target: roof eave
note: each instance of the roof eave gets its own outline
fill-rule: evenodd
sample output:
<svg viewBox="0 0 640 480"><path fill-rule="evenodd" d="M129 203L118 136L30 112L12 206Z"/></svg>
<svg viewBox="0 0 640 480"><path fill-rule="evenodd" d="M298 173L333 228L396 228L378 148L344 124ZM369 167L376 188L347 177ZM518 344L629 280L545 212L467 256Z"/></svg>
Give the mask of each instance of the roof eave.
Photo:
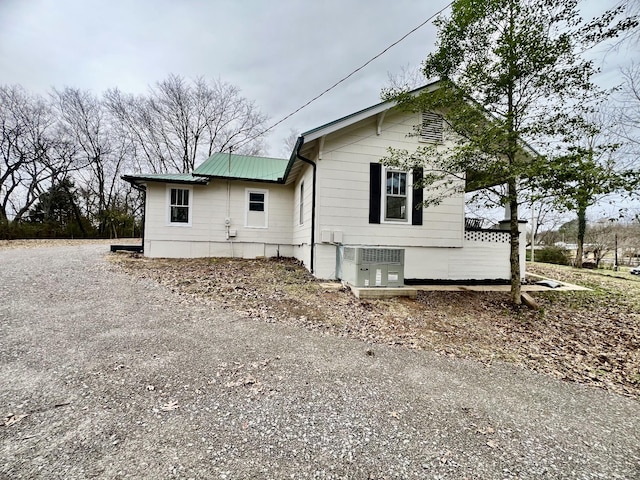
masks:
<svg viewBox="0 0 640 480"><path fill-rule="evenodd" d="M301 135L304 139L304 141L309 142L321 137L329 134L360 121L388 110L397 106L397 102L393 100L388 100L364 109L303 133ZM408 94L416 96L425 90L434 90L440 81L435 81L428 84L408 92Z"/></svg>
<svg viewBox="0 0 640 480"><path fill-rule="evenodd" d="M208 184L208 181L200 181L199 179L189 180L171 179L155 178L142 176L126 175L122 175L121 179L133 185L139 186L148 183L161 183L180 184L203 185Z"/></svg>
<svg viewBox="0 0 640 480"><path fill-rule="evenodd" d="M210 179L233 180L238 181L255 182L268 183L284 183L286 176L284 178L272 179L261 179L242 177L231 176L221 175L199 174L194 173L193 176L205 178Z"/></svg>

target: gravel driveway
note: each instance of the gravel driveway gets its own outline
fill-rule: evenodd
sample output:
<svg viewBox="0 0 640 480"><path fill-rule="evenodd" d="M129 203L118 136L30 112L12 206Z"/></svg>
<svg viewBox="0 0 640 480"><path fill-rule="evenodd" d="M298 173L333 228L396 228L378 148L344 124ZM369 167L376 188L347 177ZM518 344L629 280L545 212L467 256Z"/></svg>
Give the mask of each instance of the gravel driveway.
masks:
<svg viewBox="0 0 640 480"><path fill-rule="evenodd" d="M0 250L0 425L0 478L323 478L491 478L640 478L640 402L503 365L488 366L395 347L376 346L291 327L242 319L175 294L152 281L140 281L109 269L106 245Z"/></svg>

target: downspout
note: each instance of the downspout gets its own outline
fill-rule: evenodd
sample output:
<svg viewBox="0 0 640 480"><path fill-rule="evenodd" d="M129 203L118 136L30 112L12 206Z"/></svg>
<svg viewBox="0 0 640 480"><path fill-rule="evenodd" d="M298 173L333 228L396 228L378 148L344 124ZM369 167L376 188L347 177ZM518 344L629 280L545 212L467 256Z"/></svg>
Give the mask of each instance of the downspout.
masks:
<svg viewBox="0 0 640 480"><path fill-rule="evenodd" d="M296 150L296 158L312 166L312 205L311 228L311 236L310 243L311 241L310 271L313 275L314 271L314 256L315 234L316 206L316 170L317 166L315 162L307 158L303 157L300 153L301 148L304 143L304 137L300 136L298 140Z"/></svg>

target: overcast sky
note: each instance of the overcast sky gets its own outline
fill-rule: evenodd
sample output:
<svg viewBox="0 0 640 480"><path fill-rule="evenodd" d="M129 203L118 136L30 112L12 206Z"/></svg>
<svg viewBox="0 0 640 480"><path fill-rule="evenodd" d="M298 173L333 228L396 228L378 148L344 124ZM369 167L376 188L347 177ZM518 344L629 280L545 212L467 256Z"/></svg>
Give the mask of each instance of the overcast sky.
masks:
<svg viewBox="0 0 640 480"><path fill-rule="evenodd" d="M20 84L33 92L44 93L50 88L68 86L91 90L98 94L113 86L130 93L143 93L151 85L173 73L189 78L199 77L218 78L235 85L275 122L308 101L448 4L447 0L53 0L0 0L0 84ZM429 23L346 82L289 120L270 134L268 141L270 155L283 156L282 144L290 129L305 131L378 102L380 90L387 81L389 72L396 73L406 66L419 64L434 47L436 28ZM628 53L607 55L599 82L611 86L618 80L618 67L630 59ZM595 14L618 0L587 0L584 8Z"/></svg>

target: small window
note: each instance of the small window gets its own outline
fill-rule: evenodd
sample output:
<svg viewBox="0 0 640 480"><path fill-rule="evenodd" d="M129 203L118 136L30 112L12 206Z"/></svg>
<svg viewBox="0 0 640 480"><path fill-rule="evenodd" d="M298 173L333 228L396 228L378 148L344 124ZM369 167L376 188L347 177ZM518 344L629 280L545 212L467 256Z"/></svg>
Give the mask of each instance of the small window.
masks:
<svg viewBox="0 0 640 480"><path fill-rule="evenodd" d="M249 192L249 210L257 212L264 212L265 208L265 194L263 193Z"/></svg>
<svg viewBox="0 0 640 480"><path fill-rule="evenodd" d="M170 223L181 224L186 224L190 223L190 189L170 188L170 216Z"/></svg>
<svg viewBox="0 0 640 480"><path fill-rule="evenodd" d="M262 190L246 189L246 205L245 224L247 227L262 228L268 228L268 190Z"/></svg>
<svg viewBox="0 0 640 480"><path fill-rule="evenodd" d="M303 181L300 185L299 198L300 196L299 205L299 224L302 225L304 224L304 183Z"/></svg>
<svg viewBox="0 0 640 480"><path fill-rule="evenodd" d="M407 221L407 207L408 203L407 192L407 172L387 171L386 176L385 203L385 220Z"/></svg>
<svg viewBox="0 0 640 480"><path fill-rule="evenodd" d="M439 144L443 142L443 119L441 115L433 112L422 112L422 121L420 131L420 140L428 143Z"/></svg>

